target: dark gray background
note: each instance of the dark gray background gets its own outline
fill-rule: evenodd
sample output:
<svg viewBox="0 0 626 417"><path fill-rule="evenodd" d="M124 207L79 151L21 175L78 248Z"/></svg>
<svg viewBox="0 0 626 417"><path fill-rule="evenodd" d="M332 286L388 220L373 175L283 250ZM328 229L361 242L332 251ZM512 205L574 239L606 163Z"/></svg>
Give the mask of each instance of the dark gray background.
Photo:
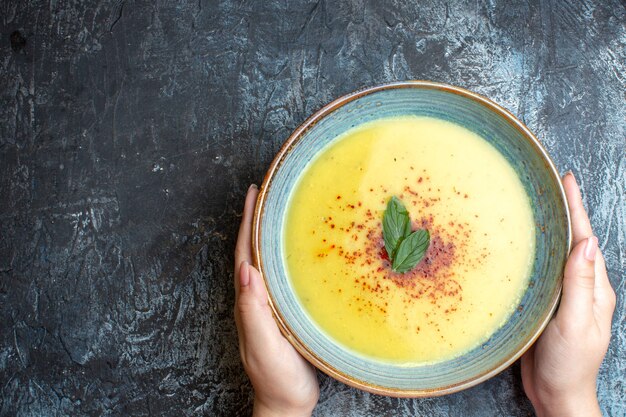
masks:
<svg viewBox="0 0 626 417"><path fill-rule="evenodd" d="M252 392L239 360L233 319L232 254L245 191L251 182L259 182L282 142L305 118L328 101L360 87L393 80L428 79L462 86L487 96L511 110L539 136L562 172L572 169L578 176L618 297L611 347L598 379L601 404L606 415L626 416L626 348L624 294L626 223L625 91L626 83L626 13L623 1L403 1L193 1L1 0L0 9L0 415L245 415L251 411ZM436 399L401 400L362 393L321 375L321 396L316 416L426 415L431 416L526 416L533 413L521 387L518 364L493 379L467 391Z"/></svg>

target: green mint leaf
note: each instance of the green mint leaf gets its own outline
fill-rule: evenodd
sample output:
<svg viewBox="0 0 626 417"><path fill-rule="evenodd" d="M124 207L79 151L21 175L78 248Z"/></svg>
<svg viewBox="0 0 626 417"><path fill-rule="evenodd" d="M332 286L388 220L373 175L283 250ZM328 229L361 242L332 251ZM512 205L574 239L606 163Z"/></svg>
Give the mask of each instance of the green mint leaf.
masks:
<svg viewBox="0 0 626 417"><path fill-rule="evenodd" d="M397 248L393 258L392 268L395 272L404 273L414 268L423 258L429 246L430 240L430 236L428 230L420 229L410 234L407 238L402 240Z"/></svg>
<svg viewBox="0 0 626 417"><path fill-rule="evenodd" d="M383 237L385 245L385 248L390 259L394 259L395 253L401 241L411 234L411 223L408 212L402 202L397 197L393 196L389 201L383 216Z"/></svg>

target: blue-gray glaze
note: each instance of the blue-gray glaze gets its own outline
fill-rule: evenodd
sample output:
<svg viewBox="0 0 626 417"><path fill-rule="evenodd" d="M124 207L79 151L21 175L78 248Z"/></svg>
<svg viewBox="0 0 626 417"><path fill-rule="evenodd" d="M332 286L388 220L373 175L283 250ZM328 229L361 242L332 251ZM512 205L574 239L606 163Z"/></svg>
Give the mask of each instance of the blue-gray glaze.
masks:
<svg viewBox="0 0 626 417"><path fill-rule="evenodd" d="M576 173L618 297L611 345L599 375L598 392L606 416L626 416L626 317L624 276L626 272L626 110L623 97L626 86L626 13L621 0L454 1L258 1L84 0L80 1L2 0L0 10L0 416L95 415L250 415L253 393L239 361L233 319L232 254L245 191L251 182L259 183L281 144L302 121L330 100L364 86L405 79L428 79L458 85L488 96L517 115L542 141L562 173L570 169ZM456 395L424 400L401 400L364 393L320 375L321 395L315 416L528 416L534 413L523 393L517 364L492 380Z"/></svg>
<svg viewBox="0 0 626 417"><path fill-rule="evenodd" d="M539 146L513 121L508 118L496 107L462 93L449 91L441 86L407 82L402 84L390 84L386 89L375 91L352 99L309 126L285 152L269 183L263 183L267 190L261 222L261 258L270 293L288 329L316 356L324 363L353 379L386 388L405 390L431 390L461 385L495 370L523 349L550 315L559 290L561 275L569 247L567 215L557 173L553 171ZM501 153L515 170L529 197L535 224L534 229L536 253L528 288L510 319L486 341L465 354L444 362L414 366L387 364L361 356L336 342L320 329L302 308L298 297L292 287L284 262L284 225L288 208L286 203L310 162L339 137L358 125L380 119L404 116L431 117L446 120L476 132ZM490 192L489 184L485 184L485 193Z"/></svg>

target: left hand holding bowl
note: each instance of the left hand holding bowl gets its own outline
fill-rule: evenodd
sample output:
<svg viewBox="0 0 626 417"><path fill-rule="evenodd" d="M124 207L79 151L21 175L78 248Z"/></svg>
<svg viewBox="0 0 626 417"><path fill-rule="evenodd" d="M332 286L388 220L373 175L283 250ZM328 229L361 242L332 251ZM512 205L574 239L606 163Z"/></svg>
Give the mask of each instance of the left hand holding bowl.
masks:
<svg viewBox="0 0 626 417"><path fill-rule="evenodd" d="M270 416L310 416L319 398L319 388L315 370L282 335L273 317L268 301L268 295L263 281L258 270L252 264L251 231L253 214L258 191L257 187L253 185L249 189L247 194L235 252L235 291L236 295L235 318L238 331L241 360L254 388L255 395L253 416L259 417Z"/></svg>

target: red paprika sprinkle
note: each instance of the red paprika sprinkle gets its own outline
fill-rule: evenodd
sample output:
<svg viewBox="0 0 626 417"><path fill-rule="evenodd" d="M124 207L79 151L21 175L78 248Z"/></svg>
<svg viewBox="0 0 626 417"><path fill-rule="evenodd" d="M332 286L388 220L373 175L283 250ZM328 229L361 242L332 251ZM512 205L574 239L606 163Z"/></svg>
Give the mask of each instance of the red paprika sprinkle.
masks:
<svg viewBox="0 0 626 417"><path fill-rule="evenodd" d="M361 273L357 277L346 274L346 283L359 293L368 292L371 296L361 298L355 297L351 298L351 304L366 311L378 311L386 313L387 298L384 294L392 287L400 288L407 296L403 302L409 304L419 300L425 300L437 308L442 314L451 315L458 311L458 304L462 299L462 288L455 274L479 265L487 254L482 252L471 257L468 251L470 238L472 232L468 225L453 218L440 219L438 223L433 215L433 206L441 204L442 198L436 195L437 191L430 188L419 193L409 186L405 186L402 193L407 207L411 207L412 214L420 213L421 217L412 219L412 230L425 229L430 233L430 244L423 259L411 270L403 274L392 271L390 258L385 248L382 232L382 211L378 206L365 208L362 202L338 204L337 209L342 210L349 209L353 211L355 221L345 224L339 219L333 220L330 215L326 220L332 230L336 228L347 233L336 236L344 246L339 245L333 253L343 259L347 265L355 265ZM387 201L385 186L376 186L384 198L380 202L382 207ZM417 178L417 184L430 179L425 175ZM468 199L469 196L454 189L454 193ZM343 196L337 194L337 200L341 200ZM331 251L335 248L334 244L329 247ZM374 188L369 188L369 192L374 192ZM320 257L329 256L322 253Z"/></svg>

